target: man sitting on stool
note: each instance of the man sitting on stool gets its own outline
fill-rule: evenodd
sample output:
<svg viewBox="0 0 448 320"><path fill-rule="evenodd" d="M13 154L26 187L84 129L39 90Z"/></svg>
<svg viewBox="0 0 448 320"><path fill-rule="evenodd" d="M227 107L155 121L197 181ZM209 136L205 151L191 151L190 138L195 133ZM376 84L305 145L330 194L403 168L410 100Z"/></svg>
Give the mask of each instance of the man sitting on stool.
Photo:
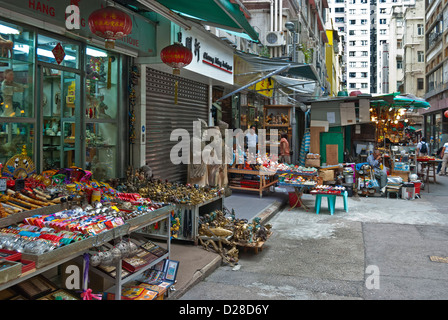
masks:
<svg viewBox="0 0 448 320"><path fill-rule="evenodd" d="M378 181L380 187L381 195L384 196L385 194L386 187L387 183L387 173L381 169L381 162L382 158L380 153L379 150L374 150L374 152L367 157L367 161L372 168L373 168L375 177Z"/></svg>

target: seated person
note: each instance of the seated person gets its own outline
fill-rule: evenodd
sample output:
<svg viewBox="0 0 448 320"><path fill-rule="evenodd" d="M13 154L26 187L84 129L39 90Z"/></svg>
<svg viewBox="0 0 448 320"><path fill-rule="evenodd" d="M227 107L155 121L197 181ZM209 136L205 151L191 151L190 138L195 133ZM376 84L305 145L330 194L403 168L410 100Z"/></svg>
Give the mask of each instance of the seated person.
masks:
<svg viewBox="0 0 448 320"><path fill-rule="evenodd" d="M379 150L374 150L374 152L367 157L367 161L372 168L373 169L375 178L377 179L380 187L381 195L384 195L387 183L387 173L381 169L381 162L382 158L380 153Z"/></svg>

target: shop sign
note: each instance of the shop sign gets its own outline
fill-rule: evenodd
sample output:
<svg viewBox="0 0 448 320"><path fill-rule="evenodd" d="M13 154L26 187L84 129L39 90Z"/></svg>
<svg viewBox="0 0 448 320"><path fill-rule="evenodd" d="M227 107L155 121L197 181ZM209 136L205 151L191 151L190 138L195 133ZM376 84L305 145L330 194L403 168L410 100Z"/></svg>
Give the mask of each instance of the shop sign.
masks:
<svg viewBox="0 0 448 320"><path fill-rule="evenodd" d="M182 30L180 42L193 52L193 59L191 63L184 68L189 70L226 83L233 84L233 50L218 42L219 41L214 41L196 32L189 30Z"/></svg>
<svg viewBox="0 0 448 320"><path fill-rule="evenodd" d="M272 97L273 94L274 82L271 78L266 78L268 79L264 79L258 82L254 85L251 86L247 89L254 90L259 94L263 95L267 97Z"/></svg>
<svg viewBox="0 0 448 320"><path fill-rule="evenodd" d="M88 26L88 17L94 11L104 6L104 1L98 0L16 0L12 3L9 1L0 0L0 7L26 15L32 18L41 20L64 28L71 32L84 37L91 37L92 34ZM127 36L116 41L116 45L121 44L139 52L139 56L153 56L156 54L155 31L155 26L137 15L132 15L133 25L132 32ZM77 15L77 8L79 11L79 18ZM21 21L20 22L27 23L27 21Z"/></svg>

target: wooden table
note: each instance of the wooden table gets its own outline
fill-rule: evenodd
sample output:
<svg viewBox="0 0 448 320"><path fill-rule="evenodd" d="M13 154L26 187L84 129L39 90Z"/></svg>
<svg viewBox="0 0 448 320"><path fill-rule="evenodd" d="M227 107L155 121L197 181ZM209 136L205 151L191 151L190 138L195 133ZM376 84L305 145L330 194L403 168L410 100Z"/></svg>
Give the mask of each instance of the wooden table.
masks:
<svg viewBox="0 0 448 320"><path fill-rule="evenodd" d="M417 164L417 174L422 177L423 182L425 183L425 187L427 188L427 192L429 193L429 182L430 184L429 178L433 178L433 182L437 184L436 177L437 173L436 172L438 164L438 163L443 161L438 159L422 161L417 159L418 164L422 165L421 166L421 170L419 173L418 166Z"/></svg>
<svg viewBox="0 0 448 320"><path fill-rule="evenodd" d="M263 191L271 186L276 184L279 181L276 177L275 172L262 171L258 170L238 169L234 168L229 168L227 173L246 175L252 175L259 176L259 184L257 188L253 188L240 186L231 186L229 178L229 188L234 189L241 190L258 191L261 199Z"/></svg>
<svg viewBox="0 0 448 320"><path fill-rule="evenodd" d="M310 208L304 204L301 198L305 190L309 188L313 188L316 186L313 184L300 184L286 183L282 183L282 182L278 184L279 186L288 187L293 187L295 193L297 197L297 201L296 202L289 210L294 209L297 205L301 204L299 205L304 208L305 208L307 212Z"/></svg>

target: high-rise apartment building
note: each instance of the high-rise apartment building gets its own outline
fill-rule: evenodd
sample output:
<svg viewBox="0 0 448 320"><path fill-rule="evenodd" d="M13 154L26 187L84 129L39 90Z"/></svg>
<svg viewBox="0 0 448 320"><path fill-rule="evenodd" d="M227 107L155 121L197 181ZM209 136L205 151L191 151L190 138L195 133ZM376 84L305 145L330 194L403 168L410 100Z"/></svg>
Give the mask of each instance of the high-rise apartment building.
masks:
<svg viewBox="0 0 448 320"><path fill-rule="evenodd" d="M426 66L425 70L426 84L426 90L425 99L430 103L431 107L426 110L419 111L424 117L425 128L424 129L424 134L430 142L431 148L431 152L435 152L441 146L448 141L448 118L444 114L448 109L448 44L447 40L448 30L448 2L445 0L426 0L425 13L425 56Z"/></svg>

